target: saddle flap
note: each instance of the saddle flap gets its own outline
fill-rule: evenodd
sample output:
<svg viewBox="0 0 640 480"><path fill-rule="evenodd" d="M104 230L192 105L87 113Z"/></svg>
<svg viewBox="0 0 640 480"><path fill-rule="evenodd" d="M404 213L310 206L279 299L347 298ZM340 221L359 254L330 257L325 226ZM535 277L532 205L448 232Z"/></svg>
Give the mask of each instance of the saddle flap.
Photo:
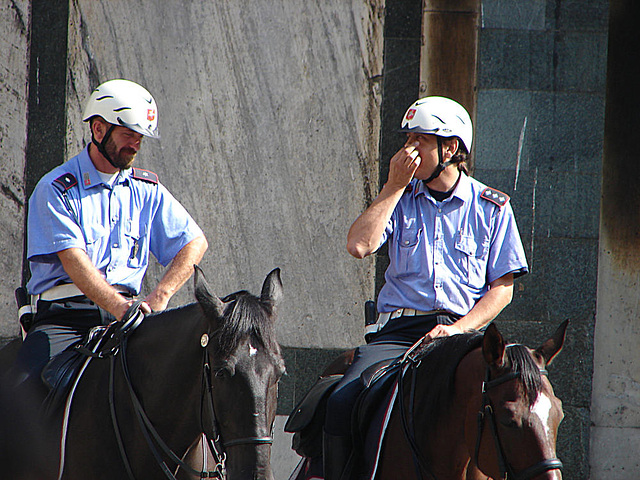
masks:
<svg viewBox="0 0 640 480"><path fill-rule="evenodd" d="M289 417L283 430L290 433L299 432L311 424L318 407L331 393L337 384L342 378L343 374L336 374L319 378L299 403Z"/></svg>
<svg viewBox="0 0 640 480"><path fill-rule="evenodd" d="M354 429L358 432L364 432L369 428L372 419L380 409L385 407L385 400L390 393L397 379L397 374L402 365L395 359L389 359L375 364L365 370L361 375L361 380L366 387L359 396L355 408L354 423L355 421Z"/></svg>
<svg viewBox="0 0 640 480"><path fill-rule="evenodd" d="M72 348L62 352L51 359L47 364L42 371L41 376L43 382L49 388L49 392L44 402L45 412L52 413L62 406L70 390L74 380L80 369L82 364L86 357Z"/></svg>

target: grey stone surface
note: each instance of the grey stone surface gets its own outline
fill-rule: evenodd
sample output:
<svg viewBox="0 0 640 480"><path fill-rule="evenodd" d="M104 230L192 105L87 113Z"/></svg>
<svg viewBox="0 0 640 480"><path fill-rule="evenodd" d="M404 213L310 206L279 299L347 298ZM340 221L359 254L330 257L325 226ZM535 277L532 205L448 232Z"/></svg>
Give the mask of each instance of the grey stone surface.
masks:
<svg viewBox="0 0 640 480"><path fill-rule="evenodd" d="M17 321L17 310L14 298L14 289L20 285L22 269L23 221L25 209L24 187L23 183L27 120L28 70L29 1L1 0L0 5L0 109L2 113L0 120L0 212L0 232L0 273L3 280L0 284L0 338L12 337L18 334Z"/></svg>
<svg viewBox="0 0 640 480"><path fill-rule="evenodd" d="M68 152L77 151L88 138L78 119L81 107L94 83L121 76L145 84L159 104L160 142L146 141L137 161L140 166L153 170L203 227L211 246L201 265L213 289L223 295L240 288L257 289L268 271L281 266L286 294L278 330L282 344L327 347L352 345L361 334L359 301L373 294L372 261L358 262L348 257L345 247L347 229L371 196L372 184L376 186L380 91L375 79L381 72L381 6L375 2L303 4L292 10L290 2L148 2L136 3L136 22L129 22L133 7L112 9L112 1L74 1L70 22L69 115ZM162 269L155 265L149 269L147 288L162 275ZM185 288L172 304L191 302L190 288Z"/></svg>
<svg viewBox="0 0 640 480"><path fill-rule="evenodd" d="M552 32L533 30L510 30L496 29L486 31L479 44L478 72L481 84L488 88L498 88L548 90L553 87L553 72L554 38Z"/></svg>
<svg viewBox="0 0 640 480"><path fill-rule="evenodd" d="M479 79L475 177L510 195L532 273L517 280L512 304L496 320L510 340L536 345L543 338L542 331L551 332L564 318L571 321L564 350L551 367L551 379L557 394L563 401L566 416L559 433L558 453L565 463L564 478L589 479L589 438L592 378L594 367L593 347L598 289L598 254L604 121L607 40L607 2L600 0L585 2L548 0L544 2L509 2L483 1L483 19L479 46Z"/></svg>
<svg viewBox="0 0 640 480"><path fill-rule="evenodd" d="M478 97L478 118L476 128L476 168L498 168L522 171L538 168L539 175L554 174L558 172L579 172L598 175L601 171L604 118L604 96L600 93L558 93L523 90L480 90Z"/></svg>
<svg viewBox="0 0 640 480"><path fill-rule="evenodd" d="M493 29L503 29L542 30L546 28L546 0L534 0L514 2L511 0L482 0L482 15L481 24L482 28Z"/></svg>

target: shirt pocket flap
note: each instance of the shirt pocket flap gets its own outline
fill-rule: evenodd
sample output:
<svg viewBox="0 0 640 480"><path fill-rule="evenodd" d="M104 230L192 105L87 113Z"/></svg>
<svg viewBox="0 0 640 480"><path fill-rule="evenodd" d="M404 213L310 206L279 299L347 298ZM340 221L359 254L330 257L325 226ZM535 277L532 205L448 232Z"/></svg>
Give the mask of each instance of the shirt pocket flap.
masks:
<svg viewBox="0 0 640 480"><path fill-rule="evenodd" d="M130 237L135 240L137 240L146 235L146 225L141 225L132 221L128 221L124 232L126 236Z"/></svg>
<svg viewBox="0 0 640 480"><path fill-rule="evenodd" d="M475 256L477 249L477 243L474 237L467 235L458 235L454 247L459 251L469 256Z"/></svg>
<svg viewBox="0 0 640 480"><path fill-rule="evenodd" d="M480 258L485 257L489 250L489 238L478 239L470 235L459 234L455 243L455 248L469 256L479 257Z"/></svg>

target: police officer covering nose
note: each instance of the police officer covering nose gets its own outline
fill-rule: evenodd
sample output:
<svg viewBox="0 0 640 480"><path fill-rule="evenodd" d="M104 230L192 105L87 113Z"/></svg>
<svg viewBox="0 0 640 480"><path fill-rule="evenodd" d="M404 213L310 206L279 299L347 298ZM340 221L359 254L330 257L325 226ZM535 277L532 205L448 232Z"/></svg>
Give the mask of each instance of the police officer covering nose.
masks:
<svg viewBox="0 0 640 480"><path fill-rule="evenodd" d="M327 404L323 438L324 476L326 480L351 478L347 470L352 449L350 416L358 395L364 387L359 376L371 365L400 356L413 344L424 337L431 339L479 329L491 322L512 299L514 278L529 272L524 252L508 196L475 180L467 174L466 159L472 145L473 129L469 114L460 104L449 98L433 96L420 99L407 109L400 128L407 136L406 144L390 159L388 180L372 204L355 220L348 233L347 249L355 258L363 258L375 252L387 242L390 262L377 302L378 320L365 330L370 343L357 348L353 363L331 395Z"/></svg>

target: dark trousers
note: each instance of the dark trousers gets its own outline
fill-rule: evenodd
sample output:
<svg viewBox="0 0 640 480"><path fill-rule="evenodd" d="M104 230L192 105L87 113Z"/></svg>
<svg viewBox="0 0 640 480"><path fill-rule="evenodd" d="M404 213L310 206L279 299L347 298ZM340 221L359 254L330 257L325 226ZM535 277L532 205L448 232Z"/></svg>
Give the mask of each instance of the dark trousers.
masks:
<svg viewBox="0 0 640 480"><path fill-rule="evenodd" d="M75 297L67 301L62 300L54 302L39 301L37 306L38 310L34 319L34 323L23 342L11 372L11 377L16 386L24 382L40 382L40 374L51 358L81 341L85 338L92 327L110 323L115 318L84 297Z"/></svg>
<svg viewBox="0 0 640 480"><path fill-rule="evenodd" d="M360 346L356 350L353 362L328 400L324 428L327 433L336 436L351 436L351 421L352 411L359 394L364 390L364 385L360 378L363 372L372 365L384 360L394 359L404 354L406 350L438 324L453 324L458 317L451 315L424 315L426 316L401 317L391 320L377 333L369 344Z"/></svg>

